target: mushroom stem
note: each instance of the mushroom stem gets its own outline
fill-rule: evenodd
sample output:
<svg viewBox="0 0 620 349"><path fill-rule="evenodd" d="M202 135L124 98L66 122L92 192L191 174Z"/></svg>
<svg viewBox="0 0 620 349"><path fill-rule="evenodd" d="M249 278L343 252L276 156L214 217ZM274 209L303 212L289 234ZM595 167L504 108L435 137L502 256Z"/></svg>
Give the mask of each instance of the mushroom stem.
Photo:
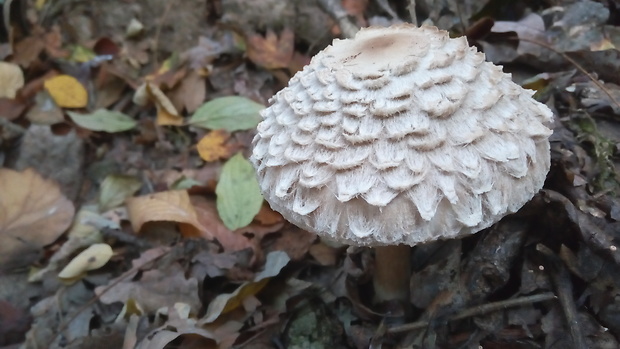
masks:
<svg viewBox="0 0 620 349"><path fill-rule="evenodd" d="M389 301L400 301L409 303L411 268L410 263L411 247L407 245L396 245L394 246L381 246L375 248L375 266L373 282L375 293L375 301L378 303Z"/></svg>

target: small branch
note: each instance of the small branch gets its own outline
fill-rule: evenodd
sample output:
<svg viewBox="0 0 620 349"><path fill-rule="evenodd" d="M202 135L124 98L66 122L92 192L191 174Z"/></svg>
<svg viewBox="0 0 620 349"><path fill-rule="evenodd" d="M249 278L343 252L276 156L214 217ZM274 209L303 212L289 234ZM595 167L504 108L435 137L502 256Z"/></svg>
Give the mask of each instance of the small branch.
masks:
<svg viewBox="0 0 620 349"><path fill-rule="evenodd" d="M414 0L409 0L408 10L410 14L411 19L411 23L417 26L418 26L417 20L416 7L416 1Z"/></svg>
<svg viewBox="0 0 620 349"><path fill-rule="evenodd" d="M550 292L544 293L512 299L485 304L462 310L462 311L448 318L448 321L454 321L470 317L481 315L500 310L513 307L552 300L557 298L553 293ZM396 334L421 329L428 327L430 323L429 321L419 321L389 328L387 331L390 334Z"/></svg>
<svg viewBox="0 0 620 349"><path fill-rule="evenodd" d="M552 250L541 244L537 244L536 249L541 252L547 261L549 268L546 268L555 288L567 326L576 348L587 348L586 342L581 329L578 313L573 296L573 291L570 277L567 270L560 259Z"/></svg>
<svg viewBox="0 0 620 349"><path fill-rule="evenodd" d="M620 102L613 96L609 90L588 72L577 62L565 53L557 50L552 46L546 43L531 39L518 37L514 40L519 40L527 42L538 45L547 49L561 56L570 63L577 69L591 80L602 92L606 94L615 105L620 109Z"/></svg>
<svg viewBox="0 0 620 349"><path fill-rule="evenodd" d="M387 0L376 0L377 3L381 9L387 13L393 19L398 18L398 16L395 11L391 8Z"/></svg>
<svg viewBox="0 0 620 349"><path fill-rule="evenodd" d="M351 22L349 18L347 13L341 5L340 1L328 0L317 0L319 6L333 18L337 22L344 37L351 38L355 36L359 29L356 25Z"/></svg>

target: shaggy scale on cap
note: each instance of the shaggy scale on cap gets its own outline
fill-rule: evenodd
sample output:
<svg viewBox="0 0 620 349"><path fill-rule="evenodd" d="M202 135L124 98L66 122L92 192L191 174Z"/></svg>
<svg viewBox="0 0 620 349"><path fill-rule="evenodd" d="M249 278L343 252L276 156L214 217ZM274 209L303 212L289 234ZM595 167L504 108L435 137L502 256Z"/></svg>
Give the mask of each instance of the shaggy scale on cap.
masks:
<svg viewBox="0 0 620 349"><path fill-rule="evenodd" d="M289 86L272 97L270 106L262 112L263 121L259 124L251 159L256 169L262 192L271 207L297 226L325 237L348 244L376 246L402 244L408 245L472 234L493 224L507 214L517 211L542 187L550 165L549 135L553 132L545 125L551 122L552 112L544 105L532 99L533 91L523 89L498 67L484 60L484 55L469 47L465 38L450 39L447 32L434 28L398 25L388 28L373 27L361 30L354 39L338 40L315 56L309 65L291 79Z"/></svg>

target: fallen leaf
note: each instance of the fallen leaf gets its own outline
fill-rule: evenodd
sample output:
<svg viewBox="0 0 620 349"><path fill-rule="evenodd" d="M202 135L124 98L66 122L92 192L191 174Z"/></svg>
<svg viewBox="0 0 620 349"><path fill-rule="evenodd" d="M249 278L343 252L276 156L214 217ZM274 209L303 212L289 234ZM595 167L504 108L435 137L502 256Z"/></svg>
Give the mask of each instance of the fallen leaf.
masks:
<svg viewBox="0 0 620 349"><path fill-rule="evenodd" d="M0 169L0 267L8 268L25 266L37 259L38 255L43 247L55 241L71 224L75 211L73 204L61 194L59 187L54 181L46 180L33 170L29 169L19 172L8 169Z"/></svg>
<svg viewBox="0 0 620 349"><path fill-rule="evenodd" d="M280 213L271 209L268 204L263 204L259 212L255 217L256 221L263 225L271 225L280 223L284 221L284 219Z"/></svg>
<svg viewBox="0 0 620 349"><path fill-rule="evenodd" d="M134 119L124 113L103 109L99 109L90 114L82 114L75 112L67 111L67 113L76 124L83 128L93 131L101 131L111 133L127 131L135 127L137 123Z"/></svg>
<svg viewBox="0 0 620 349"><path fill-rule="evenodd" d="M85 108L88 102L88 94L84 86L75 78L68 75L59 75L49 79L44 82L44 87L54 100L59 107L66 108Z"/></svg>
<svg viewBox="0 0 620 349"><path fill-rule="evenodd" d="M249 248L256 249L255 243L250 239L242 234L227 228L223 223L217 213L217 209L215 203L200 196L192 196L191 199L194 206L198 214L198 219L206 229L203 237L209 240L214 239L218 241L218 242L226 252L240 251Z"/></svg>
<svg viewBox="0 0 620 349"><path fill-rule="evenodd" d="M80 253L67 264L59 274L58 277L65 280L76 279L85 273L85 272L98 269L105 265L113 255L113 250L108 244L102 243L94 244L89 247Z"/></svg>
<svg viewBox="0 0 620 349"><path fill-rule="evenodd" d="M292 58L294 50L294 33L290 28L285 28L280 34L279 38L273 31L268 30L265 37L258 34L252 34L247 37L247 52L248 56L254 63L267 69L274 69L287 68Z"/></svg>
<svg viewBox="0 0 620 349"><path fill-rule="evenodd" d="M278 275L282 269L287 265L290 259L286 253L282 251L274 251L267 254L264 270L255 276L253 281L244 283L240 286L232 293L218 295L210 304L204 317L200 323L210 323L216 320L221 315L231 311L242 305L244 300L249 297L255 295L263 289L271 278Z"/></svg>
<svg viewBox="0 0 620 349"><path fill-rule="evenodd" d="M164 93L155 85L151 83L146 83L146 90L150 98L155 104L157 108L157 124L161 126L179 126L183 125L183 118L179 114L177 110L172 103Z"/></svg>
<svg viewBox="0 0 620 349"><path fill-rule="evenodd" d="M35 105L27 111L26 118L33 123L44 125L51 125L65 121L64 120L64 115L61 109L56 104L49 94L44 89L35 95Z"/></svg>
<svg viewBox="0 0 620 349"><path fill-rule="evenodd" d="M22 115L22 114L28 105L23 101L19 99L12 99L0 97L0 118L6 119L10 121L15 119Z"/></svg>
<svg viewBox="0 0 620 349"><path fill-rule="evenodd" d="M255 174L253 166L239 153L226 162L223 166L219 181L216 188L218 212L223 222L229 229L234 230L246 226L251 223L253 219L260 210L262 205L263 200Z"/></svg>
<svg viewBox="0 0 620 349"><path fill-rule="evenodd" d="M215 130L210 132L201 139L197 145L197 149L201 158L207 162L211 162L230 157L232 149L225 144L230 137L230 134L224 130Z"/></svg>
<svg viewBox="0 0 620 349"><path fill-rule="evenodd" d="M174 190L161 192L144 196L130 198L126 201L129 217L132 227L135 232L139 232L142 226L148 222L167 221L176 222L180 224L190 226L185 228L192 228L199 231L204 230L199 221L195 210L191 203L187 191L183 190Z"/></svg>
<svg viewBox="0 0 620 349"><path fill-rule="evenodd" d="M101 185L99 199L99 205L100 211L104 212L110 209L114 208L123 204L126 199L130 197L141 188L142 182L135 177L123 175L108 175L104 180Z"/></svg>
<svg viewBox="0 0 620 349"><path fill-rule="evenodd" d="M335 248L327 245L322 242L320 242L311 246L308 252L320 265L325 266L331 266L335 265L339 257L342 253L342 249Z"/></svg>
<svg viewBox="0 0 620 349"><path fill-rule="evenodd" d="M169 94L170 99L177 108L179 110L185 109L187 112L192 113L198 109L204 102L206 95L206 84L204 76L199 75L197 71L191 71Z"/></svg>
<svg viewBox="0 0 620 349"><path fill-rule="evenodd" d="M71 48L70 52L70 56L68 60L75 62L82 63L84 63L90 61L96 57L96 55L94 51L93 50L83 46L79 45L75 45Z"/></svg>
<svg viewBox="0 0 620 349"><path fill-rule="evenodd" d="M24 86L24 78L23 73L20 67L13 63L4 62L0 62L0 81L2 81L2 84L0 84L0 98L8 98L12 99L16 97L17 91Z"/></svg>
<svg viewBox="0 0 620 349"><path fill-rule="evenodd" d="M204 104L198 108L189 121L190 124L209 129L223 129L231 132L239 130L248 130L256 127L261 120L259 112L264 109L263 105L244 97L234 96L228 96L214 99Z"/></svg>
<svg viewBox="0 0 620 349"><path fill-rule="evenodd" d="M199 310L200 304L198 297L198 280L194 278L186 279L184 271L180 264L175 262L167 266L160 266L156 269L147 270L142 272L139 277L127 278L117 284L105 292L101 292L108 286L97 287L94 292L99 295L101 303L108 304L119 302L126 303L129 299L134 299L147 314L154 314L159 308L172 306L176 303L185 303L189 305L194 314ZM117 279L110 281L109 285L115 284Z"/></svg>
<svg viewBox="0 0 620 349"><path fill-rule="evenodd" d="M21 40L15 45L14 52L13 62L27 68L34 62L36 61L45 48L45 43L40 37L36 36L31 36Z"/></svg>

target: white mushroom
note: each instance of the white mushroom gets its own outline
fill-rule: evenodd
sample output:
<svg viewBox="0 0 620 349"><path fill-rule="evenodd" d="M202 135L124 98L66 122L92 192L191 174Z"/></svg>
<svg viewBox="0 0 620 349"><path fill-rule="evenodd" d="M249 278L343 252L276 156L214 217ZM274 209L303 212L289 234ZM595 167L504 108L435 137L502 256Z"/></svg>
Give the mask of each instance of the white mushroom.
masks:
<svg viewBox="0 0 620 349"><path fill-rule="evenodd" d="M469 46L465 38L450 39L447 32L434 28L402 24L386 28L374 27L363 29L352 39L338 40L314 57L309 65L291 79L289 86L272 97L270 106L262 112L263 120L259 125L251 159L256 169L263 194L272 207L295 225L324 237L351 245L392 246L376 250L375 290L380 301L408 298L409 268L409 246L440 239L454 238L476 233L522 207L542 187L550 165L549 137L552 132L547 126L551 121L552 113L546 106L531 99L533 91L523 89L498 67L484 60L484 54Z"/></svg>

